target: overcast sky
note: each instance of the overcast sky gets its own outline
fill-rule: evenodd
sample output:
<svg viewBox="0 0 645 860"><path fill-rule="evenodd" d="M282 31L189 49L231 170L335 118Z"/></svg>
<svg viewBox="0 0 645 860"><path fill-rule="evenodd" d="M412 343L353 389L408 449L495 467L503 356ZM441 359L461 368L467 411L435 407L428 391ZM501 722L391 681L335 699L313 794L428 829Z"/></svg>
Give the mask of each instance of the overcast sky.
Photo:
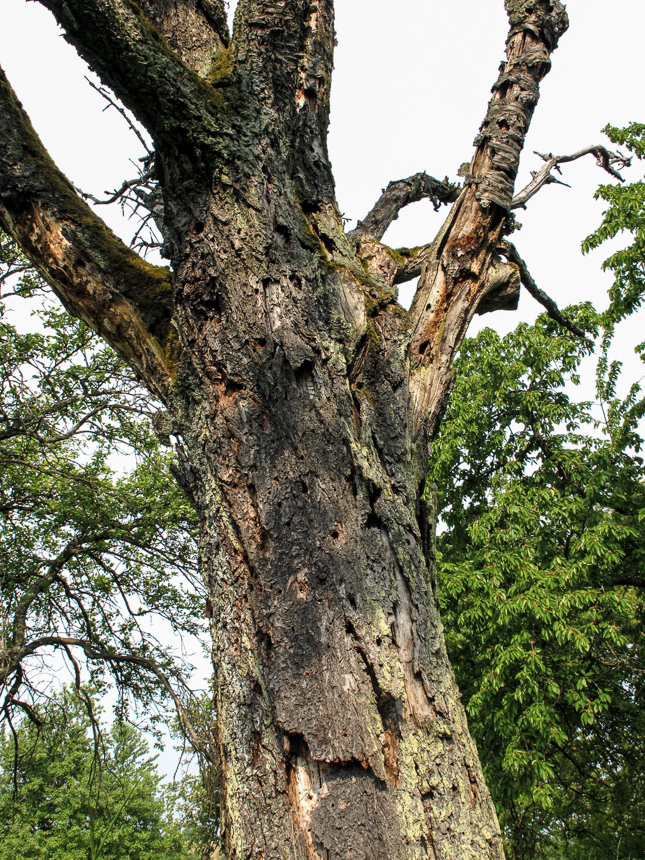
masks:
<svg viewBox="0 0 645 860"><path fill-rule="evenodd" d="M472 158L472 142L483 118L504 49L507 26L503 0L336 0L338 41L333 88L330 147L341 211L354 220L364 216L388 182L424 170L433 176L454 178L461 163ZM142 154L139 146L116 111L103 111L105 103L86 83L87 68L62 38L51 14L35 1L0 0L0 62L54 160L76 185L94 194L113 189L134 173L129 160ZM564 154L603 140L600 129L608 122L619 125L645 120L643 100L642 39L645 29L645 2L637 0L567 0L571 26L553 58L553 69L541 86L542 95L527 141L518 187L526 183L539 162L532 150ZM563 168L571 189L555 186L545 188L518 217L525 227L513 238L539 285L562 306L587 299L604 308L611 278L599 269L609 247L582 258L579 244L599 223L604 205L593 200L595 188L607 178L589 158ZM435 215L430 204L424 201L406 209L384 238L392 246L413 246L431 241L447 211ZM470 333L488 324L507 332L521 319L532 320L541 308L525 294L518 313L501 312L476 319ZM633 358L632 347L644 325L634 319L622 327L620 350L633 375L642 369ZM133 229L120 219L117 207L99 212L128 241ZM644 168L640 162L624 175L632 181L641 177Z"/></svg>

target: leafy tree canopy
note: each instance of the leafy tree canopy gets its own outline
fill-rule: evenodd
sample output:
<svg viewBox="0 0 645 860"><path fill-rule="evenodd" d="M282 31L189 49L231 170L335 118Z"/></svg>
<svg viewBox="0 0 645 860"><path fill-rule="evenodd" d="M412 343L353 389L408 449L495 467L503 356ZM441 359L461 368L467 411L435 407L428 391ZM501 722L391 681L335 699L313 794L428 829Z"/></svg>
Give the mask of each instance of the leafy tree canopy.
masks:
<svg viewBox="0 0 645 860"><path fill-rule="evenodd" d="M130 695L143 704L148 714L169 694L182 699L182 656L163 642L162 618L168 632L165 639L203 631L204 601L196 567L195 515L170 473L174 464L153 430L154 405L130 368L85 325L44 298L36 313L41 332L20 333L11 323L5 304L0 324L0 552L4 560L0 576L0 682L3 688L2 716L10 719L18 707L34 716L34 703L45 679L42 673L66 661L80 685L81 663L88 665L94 685L104 683L106 670L119 687L124 708ZM13 304L47 290L10 239L0 235L0 279Z"/></svg>

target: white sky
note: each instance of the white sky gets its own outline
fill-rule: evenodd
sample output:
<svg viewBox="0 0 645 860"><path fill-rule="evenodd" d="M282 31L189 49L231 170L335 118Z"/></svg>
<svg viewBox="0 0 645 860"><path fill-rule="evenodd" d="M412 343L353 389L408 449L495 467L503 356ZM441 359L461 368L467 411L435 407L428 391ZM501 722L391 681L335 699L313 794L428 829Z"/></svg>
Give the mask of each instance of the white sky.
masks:
<svg viewBox="0 0 645 860"><path fill-rule="evenodd" d="M507 24L502 0L336 0L338 44L333 85L330 148L341 211L352 220L365 216L387 182L425 170L433 176L455 178L460 164L472 157L472 142L482 120L503 53ZM105 102L84 81L88 69L61 37L51 14L36 2L0 0L0 62L54 160L76 185L97 195L135 174L129 160L142 154L138 144L114 110L103 111ZM643 98L642 35L645 31L645 2L637 0L571 0L566 2L572 24L553 58L553 69L542 84L542 96L528 137L518 188L540 163L532 150L564 154L604 140L599 130L607 123L624 125L631 121L645 121ZM587 299L604 308L611 277L601 272L600 265L612 249L607 246L584 258L580 252L581 240L599 224L604 204L592 200L597 185L610 178L599 170L592 157L563 168L571 189L553 186L544 189L518 217L525 227L513 238L538 284L562 306ZM429 202L408 207L384 238L392 246L412 246L432 240L447 210L435 215ZM530 321L542 309L524 293L517 313L500 312L475 319L470 334L488 324L506 333L521 319ZM635 318L622 326L618 352L633 376L643 369L633 356L632 345L642 339L642 321ZM132 231L115 206L99 210L116 232L129 241ZM638 163L624 175L632 181L641 177L644 166ZM593 383L584 394L593 397Z"/></svg>

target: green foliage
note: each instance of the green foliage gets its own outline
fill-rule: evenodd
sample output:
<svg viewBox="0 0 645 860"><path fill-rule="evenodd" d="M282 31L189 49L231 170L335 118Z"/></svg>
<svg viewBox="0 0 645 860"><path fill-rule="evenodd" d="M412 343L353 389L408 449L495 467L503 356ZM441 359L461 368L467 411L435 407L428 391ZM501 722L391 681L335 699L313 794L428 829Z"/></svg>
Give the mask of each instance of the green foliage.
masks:
<svg viewBox="0 0 645 860"><path fill-rule="evenodd" d="M632 242L626 248L615 253L604 262L603 269L614 272L615 280L610 292L611 305L603 320L606 330L606 342L612 338L616 323L630 315L641 306L645 292L645 182L643 180L623 185L619 184L601 185L595 196L610 203L600 227L583 242L583 253L599 247L604 242L624 233L631 234ZM645 124L633 123L623 129L607 126L604 130L613 143L623 145L639 159L645 159ZM645 344L641 344L639 350L642 354Z"/></svg>
<svg viewBox="0 0 645 860"><path fill-rule="evenodd" d="M162 450L152 428L150 399L128 367L84 324L45 299L35 313L41 332L20 333L11 323L5 307L0 322L0 554L4 560L0 574L0 684L8 692L2 717L36 698L41 685L38 670L54 651L76 674L80 661L87 665L94 685L101 685L109 673L121 691L123 708L131 696L148 711L167 695L150 666L154 664L167 677L178 676L184 666L179 654L159 642L160 618L177 640L181 633L196 634L203 630L203 588L197 575L194 513L171 475L173 456ZM45 289L11 241L0 235L0 280L14 284L13 305Z"/></svg>
<svg viewBox="0 0 645 860"><path fill-rule="evenodd" d="M564 387L577 382L580 364L591 348L542 316L534 326L522 325L504 339L489 329L463 345L458 363L458 382L432 458L429 481L440 487L439 514L448 528L438 539L440 595L448 645L486 773L513 858L540 856L587 859L645 857L645 746L643 601L645 546L645 478L638 425L643 403L637 384L625 400L616 397L617 366L609 366L604 352L600 367L601 409L571 400ZM595 335L604 320L587 305L566 311L584 329Z"/></svg>
<svg viewBox="0 0 645 860"><path fill-rule="evenodd" d="M81 701L70 692L64 691L39 710L40 729L26 719L16 727L18 754L16 759L14 738L7 732L0 734L0 860L165 860L181 860L184 841L178 825L171 818L168 800L160 787L153 759L149 757L147 745L135 728L123 723L116 723L111 732L103 732L99 760L95 758L91 723Z"/></svg>

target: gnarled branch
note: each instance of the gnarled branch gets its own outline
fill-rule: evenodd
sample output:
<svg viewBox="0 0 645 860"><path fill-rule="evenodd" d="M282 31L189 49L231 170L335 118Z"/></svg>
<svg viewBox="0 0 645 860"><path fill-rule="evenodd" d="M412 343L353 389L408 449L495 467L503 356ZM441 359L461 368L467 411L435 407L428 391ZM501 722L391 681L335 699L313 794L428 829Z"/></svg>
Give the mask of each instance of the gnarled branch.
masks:
<svg viewBox="0 0 645 860"><path fill-rule="evenodd" d="M511 209L526 208L526 203L539 192L542 187L549 184L567 185L552 174L554 170L561 174L559 165L575 161L590 154L595 156L599 167L621 182L625 181L614 165L619 165L621 169L631 165L631 159L620 154L609 151L603 146L599 145L585 148L571 155L557 156L535 152L545 163L539 171L532 171L532 181L512 199Z"/></svg>
<svg viewBox="0 0 645 860"><path fill-rule="evenodd" d="M559 309L556 303L545 293L539 288L529 272L526 264L513 244L504 239L499 246L499 252L505 256L509 262L517 266L522 283L530 294L544 307L550 317L560 325L577 336L583 339L587 337L586 333L567 318Z"/></svg>
<svg viewBox="0 0 645 860"><path fill-rule="evenodd" d="M432 200L436 212L441 205L455 202L461 193L461 187L450 182L447 177L442 182L422 172L406 179L390 182L375 205L363 221L359 221L356 227L348 233L349 238L355 240L368 236L380 240L394 220L396 220L402 208L412 203L427 199Z"/></svg>
<svg viewBox="0 0 645 860"><path fill-rule="evenodd" d="M21 247L70 312L84 320L121 354L160 397L165 397L171 379L176 341L170 320L172 285L170 271L147 263L120 241L79 197L70 182L56 167L35 132L0 68L0 225Z"/></svg>

